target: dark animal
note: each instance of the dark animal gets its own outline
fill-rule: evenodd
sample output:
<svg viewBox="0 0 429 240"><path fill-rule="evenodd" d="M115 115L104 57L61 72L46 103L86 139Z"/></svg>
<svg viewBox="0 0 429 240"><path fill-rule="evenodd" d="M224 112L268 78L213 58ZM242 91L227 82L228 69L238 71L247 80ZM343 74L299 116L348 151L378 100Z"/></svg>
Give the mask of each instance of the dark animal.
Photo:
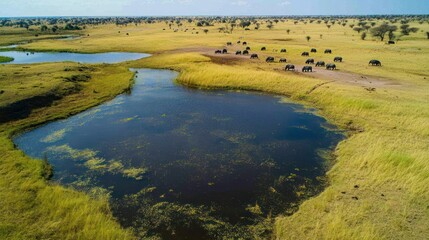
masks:
<svg viewBox="0 0 429 240"><path fill-rule="evenodd" d="M280 58L279 62L282 63L286 63L287 61L287 59L285 58Z"/></svg>
<svg viewBox="0 0 429 240"><path fill-rule="evenodd" d="M334 62L342 62L343 58L341 57L335 57L334 60Z"/></svg>
<svg viewBox="0 0 429 240"><path fill-rule="evenodd" d="M251 59L259 59L258 54L252 54L250 58Z"/></svg>
<svg viewBox="0 0 429 240"><path fill-rule="evenodd" d="M231 46L232 44L232 42L227 42L227 46Z"/></svg>
<svg viewBox="0 0 429 240"><path fill-rule="evenodd" d="M294 71L295 70L295 66L291 64L287 64L289 65L286 65L285 70L288 71Z"/></svg>
<svg viewBox="0 0 429 240"><path fill-rule="evenodd" d="M274 62L275 58L274 60L274 57L267 57L266 60L267 63Z"/></svg>
<svg viewBox="0 0 429 240"><path fill-rule="evenodd" d="M316 67L324 67L325 66L325 62L323 61L319 61L316 63Z"/></svg>
<svg viewBox="0 0 429 240"><path fill-rule="evenodd" d="M249 51L248 50L244 50L242 53L244 54L242 55L248 55L249 53Z"/></svg>
<svg viewBox="0 0 429 240"><path fill-rule="evenodd" d="M309 56L309 53L308 52L304 52L300 55L303 56Z"/></svg>
<svg viewBox="0 0 429 240"><path fill-rule="evenodd" d="M307 59L305 63L308 64L314 64L314 59Z"/></svg>
<svg viewBox="0 0 429 240"><path fill-rule="evenodd" d="M236 51L236 55L241 55L243 53L240 51Z"/></svg>
<svg viewBox="0 0 429 240"><path fill-rule="evenodd" d="M215 54L222 54L222 51L221 50L217 50L216 49Z"/></svg>
<svg viewBox="0 0 429 240"><path fill-rule="evenodd" d="M381 62L378 60L371 60L369 63L369 65L376 66L381 66Z"/></svg>
<svg viewBox="0 0 429 240"><path fill-rule="evenodd" d="M326 54L332 54L332 50L331 49L327 49L323 52Z"/></svg>
<svg viewBox="0 0 429 240"><path fill-rule="evenodd" d="M395 41L389 40L391 41L388 41L389 46L391 44L395 44Z"/></svg>
<svg viewBox="0 0 429 240"><path fill-rule="evenodd" d="M237 41L237 44L240 44L241 42L242 41Z"/></svg>
<svg viewBox="0 0 429 240"><path fill-rule="evenodd" d="M302 72L312 72L312 66L305 66L302 68Z"/></svg>
<svg viewBox="0 0 429 240"><path fill-rule="evenodd" d="M242 45L247 45L247 42L243 42Z"/></svg>
<svg viewBox="0 0 429 240"><path fill-rule="evenodd" d="M266 49L266 47L262 47L261 50L261 51L265 51Z"/></svg>
<svg viewBox="0 0 429 240"><path fill-rule="evenodd" d="M288 51L285 49L281 49L280 53L281 52L282 53L286 53Z"/></svg>
<svg viewBox="0 0 429 240"><path fill-rule="evenodd" d="M246 50L251 50L251 48L250 47L246 47Z"/></svg>
<svg viewBox="0 0 429 240"><path fill-rule="evenodd" d="M327 64L326 67L327 70L336 70L336 65L334 64Z"/></svg>
<svg viewBox="0 0 429 240"><path fill-rule="evenodd" d="M222 53L225 54L229 53L228 52L227 49L223 49Z"/></svg>
<svg viewBox="0 0 429 240"><path fill-rule="evenodd" d="M317 50L314 48L312 48L311 51L313 53L317 53Z"/></svg>

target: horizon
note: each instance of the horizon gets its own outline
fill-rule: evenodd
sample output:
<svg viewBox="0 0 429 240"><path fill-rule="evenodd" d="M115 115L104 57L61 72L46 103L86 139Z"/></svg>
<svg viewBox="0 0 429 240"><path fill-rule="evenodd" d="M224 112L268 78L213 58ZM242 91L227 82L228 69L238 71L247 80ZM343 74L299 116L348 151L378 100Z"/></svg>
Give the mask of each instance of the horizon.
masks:
<svg viewBox="0 0 429 240"><path fill-rule="evenodd" d="M386 16L429 16L429 14L353 14L347 15L343 14L337 15L331 15L327 14L325 15L321 14L317 15L306 15L301 15L92 15L94 16L88 15L63 15L41 16L43 15L35 16L10 16L6 17L0 16L0 19L17 18L113 18L128 17L132 18L155 17L155 18L170 17L186 18L190 17L196 18L201 17L262 17L260 18L269 17L358 17L381 16L379 17Z"/></svg>
<svg viewBox="0 0 429 240"><path fill-rule="evenodd" d="M121 1L111 0L70 0L66 1L50 0L42 0L35 2L28 2L24 0L3 0L0 4L0 15L2 18L13 17L132 17L136 17L199 16L347 16L390 15L429 15L429 2L414 0L405 1L401 0L383 0L374 2L373 0L357 0L343 1L327 0L323 1L301 0L270 0L266 1L258 0L208 0L203 2L196 0L125 0Z"/></svg>

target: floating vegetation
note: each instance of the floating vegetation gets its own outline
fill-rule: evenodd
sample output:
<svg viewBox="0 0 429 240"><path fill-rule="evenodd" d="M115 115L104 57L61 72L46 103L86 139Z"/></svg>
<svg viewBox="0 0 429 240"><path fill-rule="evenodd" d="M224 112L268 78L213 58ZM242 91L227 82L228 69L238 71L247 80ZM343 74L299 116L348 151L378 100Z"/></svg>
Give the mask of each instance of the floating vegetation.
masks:
<svg viewBox="0 0 429 240"><path fill-rule="evenodd" d="M139 115L138 117L137 115L132 117L121 119L120 122L122 123L126 123L132 121L136 119L138 119Z"/></svg>
<svg viewBox="0 0 429 240"><path fill-rule="evenodd" d="M53 143L59 141L64 138L65 135L68 130L64 128L65 129L63 129L56 131L49 135L41 139L40 141L46 143Z"/></svg>
<svg viewBox="0 0 429 240"><path fill-rule="evenodd" d="M97 156L98 152L90 149L79 150L71 148L68 144L63 144L65 145L48 147L46 153L54 156L61 159L71 159L77 162L79 162L89 170L98 172L102 173L107 171L113 174L119 173L126 177L135 179L136 180L142 180L144 175L148 170L144 168L138 168L134 167L126 168L124 166L120 161L114 160L107 160L103 158Z"/></svg>
<svg viewBox="0 0 429 240"><path fill-rule="evenodd" d="M140 180L144 177L143 176L147 171L146 169L142 168L129 168L127 169L123 169L122 173L123 173L124 176L136 179L136 180Z"/></svg>
<svg viewBox="0 0 429 240"><path fill-rule="evenodd" d="M211 132L212 135L223 139L236 144L247 142L256 138L257 137L253 134L246 134L238 132L232 133L228 131L216 130Z"/></svg>
<svg viewBox="0 0 429 240"><path fill-rule="evenodd" d="M212 119L218 122L227 122L232 120L232 118L228 117L220 117L214 116L216 117L212 117Z"/></svg>

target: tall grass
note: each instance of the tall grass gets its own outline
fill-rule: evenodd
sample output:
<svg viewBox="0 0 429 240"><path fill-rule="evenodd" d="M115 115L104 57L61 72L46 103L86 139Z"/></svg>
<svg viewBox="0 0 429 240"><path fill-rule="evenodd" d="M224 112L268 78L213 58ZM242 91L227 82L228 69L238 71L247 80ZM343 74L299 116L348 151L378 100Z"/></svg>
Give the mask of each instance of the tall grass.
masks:
<svg viewBox="0 0 429 240"><path fill-rule="evenodd" d="M16 149L10 139L13 134L29 127L59 118L64 118L107 100L120 93L129 87L132 75L127 68L110 66L98 66L93 70L91 82L82 83L83 88L80 92L66 95L52 106L35 110L26 119L0 124L0 239L133 239L131 232L122 229L111 215L107 196L91 197L83 193L68 189L46 181L44 176L46 170L43 161L29 158L20 151ZM31 87L31 83L42 83L46 85L47 91L58 91L58 94L64 94L58 86L60 81L52 81L50 71L45 72L46 68L54 69L56 77L61 76L65 77L76 72L64 72L63 68L69 68L70 64L44 64L32 66L33 73L41 71L37 79L32 79L31 73L27 76L21 76L22 86L29 86L25 93L27 97L32 95L36 96L45 94L45 90ZM16 70L17 66L3 66L3 70L6 75L11 74ZM10 97L0 98L3 103L10 102ZM9 87L6 91L12 91Z"/></svg>

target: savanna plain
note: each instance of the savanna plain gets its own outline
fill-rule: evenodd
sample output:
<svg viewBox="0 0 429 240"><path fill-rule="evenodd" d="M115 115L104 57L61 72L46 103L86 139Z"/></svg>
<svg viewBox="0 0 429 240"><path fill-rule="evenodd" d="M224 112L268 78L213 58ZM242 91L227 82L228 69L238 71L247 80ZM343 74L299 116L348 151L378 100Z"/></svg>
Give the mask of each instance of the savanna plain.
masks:
<svg viewBox="0 0 429 240"><path fill-rule="evenodd" d="M257 226L252 231L253 239L428 239L429 232L429 18L425 16L359 16L347 18L335 17L188 18L107 18L102 21L88 18L28 19L1 20L0 35L0 62L11 62L0 67L0 239L135 239L148 237L136 234L135 229L121 226L112 214L109 195L95 190L81 191L49 180L55 172L48 161L32 159L16 147L11 139L14 135L45 123L67 118L112 99L120 94L132 91L135 75L130 69L142 68L169 69L179 72L176 83L193 88L255 91L284 96L286 100L304 105L344 131L346 136L326 158L329 168L324 189L316 195L303 199L298 206L268 220L269 235L260 235ZM148 58L113 64L85 64L70 62L61 62L26 64L13 64L13 58L2 57L2 52L11 50L33 52L76 52L80 53L131 52L152 54ZM300 72L308 58L333 64L336 56L343 58L336 63L336 71L313 66L313 72ZM383 40L372 30L384 25L389 27ZM381 61L381 67L367 64L373 59ZM287 64L294 64L296 71L284 71ZM235 54L249 47L249 55ZM258 59L250 59L251 54L258 54ZM267 57L274 57L274 62L266 62ZM223 50L227 53L214 54L216 50ZM280 63L279 58L286 58L287 63ZM64 41L57 38L75 36ZM333 54L325 54L325 49L330 49ZM7 46L19 44L15 50ZM309 52L309 56L302 56L302 52Z"/></svg>

